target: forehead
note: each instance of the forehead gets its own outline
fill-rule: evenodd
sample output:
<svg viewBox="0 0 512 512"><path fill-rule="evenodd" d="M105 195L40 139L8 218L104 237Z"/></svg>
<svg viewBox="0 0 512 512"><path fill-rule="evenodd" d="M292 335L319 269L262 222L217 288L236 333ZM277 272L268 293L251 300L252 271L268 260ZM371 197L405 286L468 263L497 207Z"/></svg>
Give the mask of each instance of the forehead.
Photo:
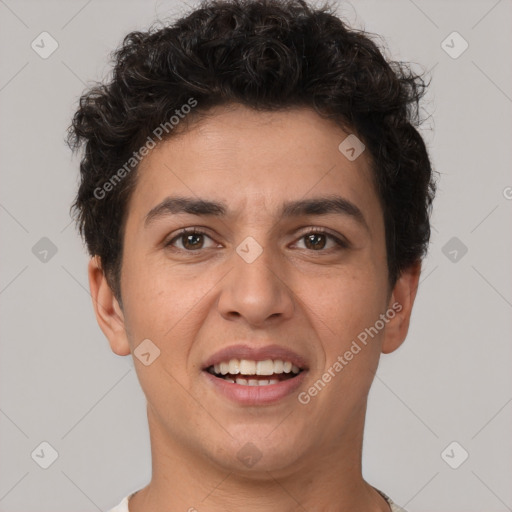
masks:
<svg viewBox="0 0 512 512"><path fill-rule="evenodd" d="M370 216L380 214L379 202L374 189L368 154L364 152L354 160L349 159L338 147L350 135L333 122L322 118L313 110L304 108L273 112L260 112L238 105L216 107L182 132L161 143L146 156L139 166L136 189L130 202L129 215L141 223L150 209L170 195L194 196L203 199L222 201L228 205L228 213L238 217L246 215L255 221L261 216L276 212L283 202L316 196L336 193L355 203Z"/></svg>

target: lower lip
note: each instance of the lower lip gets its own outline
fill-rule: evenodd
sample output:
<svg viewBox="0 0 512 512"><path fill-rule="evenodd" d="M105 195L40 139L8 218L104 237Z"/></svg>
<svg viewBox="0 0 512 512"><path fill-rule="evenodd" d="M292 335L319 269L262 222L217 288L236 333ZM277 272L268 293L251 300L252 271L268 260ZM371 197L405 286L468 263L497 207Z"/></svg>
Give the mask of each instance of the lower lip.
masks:
<svg viewBox="0 0 512 512"><path fill-rule="evenodd" d="M211 383L217 391L233 401L243 405L261 405L274 403L286 397L294 392L301 384L304 380L307 371L303 370L295 377L272 384L261 386L256 386L242 385L229 382L215 376L207 371L202 372Z"/></svg>

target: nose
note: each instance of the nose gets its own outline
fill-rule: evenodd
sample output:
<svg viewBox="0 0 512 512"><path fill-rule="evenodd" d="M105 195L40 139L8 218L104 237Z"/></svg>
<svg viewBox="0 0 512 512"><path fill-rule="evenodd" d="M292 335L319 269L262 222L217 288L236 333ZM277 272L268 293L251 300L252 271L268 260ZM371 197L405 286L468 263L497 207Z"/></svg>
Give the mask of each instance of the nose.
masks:
<svg viewBox="0 0 512 512"><path fill-rule="evenodd" d="M218 302L218 308L221 315L228 320L242 319L253 327L263 327L267 325L286 320L292 317L294 310L294 302L293 293L283 270L278 263L270 254L270 250L264 249L261 255L255 260L249 263L234 252L233 257L233 270L229 272L223 281L223 285Z"/></svg>

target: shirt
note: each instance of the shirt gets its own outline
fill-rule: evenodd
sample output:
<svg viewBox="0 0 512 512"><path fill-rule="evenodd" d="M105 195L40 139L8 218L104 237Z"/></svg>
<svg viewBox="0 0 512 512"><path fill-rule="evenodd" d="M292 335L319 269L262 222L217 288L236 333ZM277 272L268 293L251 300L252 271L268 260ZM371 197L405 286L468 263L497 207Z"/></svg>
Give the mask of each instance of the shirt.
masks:
<svg viewBox="0 0 512 512"><path fill-rule="evenodd" d="M108 512L130 512L128 506L128 502L131 497L135 494L135 492L127 496L115 507ZM381 490L376 489L383 497L387 501L391 508L391 512L408 512L396 504L385 494Z"/></svg>

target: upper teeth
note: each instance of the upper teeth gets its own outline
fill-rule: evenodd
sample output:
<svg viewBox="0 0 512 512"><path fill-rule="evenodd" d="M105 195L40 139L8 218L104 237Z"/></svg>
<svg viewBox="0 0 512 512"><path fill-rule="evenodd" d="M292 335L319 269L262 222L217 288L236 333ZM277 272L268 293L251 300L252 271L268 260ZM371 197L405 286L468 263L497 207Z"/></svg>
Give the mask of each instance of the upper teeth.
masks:
<svg viewBox="0 0 512 512"><path fill-rule="evenodd" d="M268 375L286 373L292 372L298 374L300 370L299 368L288 361L276 360L255 361L242 359L232 359L232 360L215 364L214 369L215 373L224 375L229 374L235 375L239 374L246 375Z"/></svg>

